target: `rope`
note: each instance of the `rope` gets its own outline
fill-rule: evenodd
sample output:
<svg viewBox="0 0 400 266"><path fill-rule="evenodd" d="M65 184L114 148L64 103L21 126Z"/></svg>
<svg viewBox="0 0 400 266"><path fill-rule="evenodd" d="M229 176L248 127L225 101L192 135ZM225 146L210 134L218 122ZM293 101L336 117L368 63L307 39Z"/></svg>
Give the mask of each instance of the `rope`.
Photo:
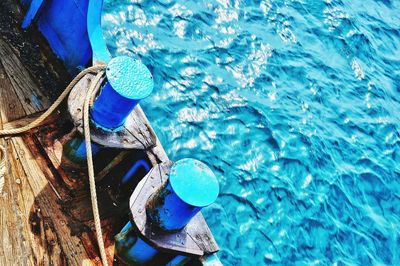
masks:
<svg viewBox="0 0 400 266"><path fill-rule="evenodd" d="M84 130L87 158L89 181L92 206L96 233L101 259L104 266L108 266L107 258L103 241L100 217L98 207L95 182L93 162L91 146L89 112L89 106L91 106L93 102L94 96L100 88L101 81L104 71L105 66L92 66L82 71L73 79L62 93L52 105L41 115L35 120L22 127L4 130L0 130L0 136L15 135L28 131L40 125L60 104L66 97L78 82L88 73L98 73L91 83L88 91L87 92L84 104L84 114L83 118L84 126ZM3 167L2 161L1 159L0 170L0 179L1 177L1 171Z"/></svg>
<svg viewBox="0 0 400 266"><path fill-rule="evenodd" d="M96 235L102 262L104 266L108 266L108 264L102 234L101 224L98 206L96 190L94 172L92 153L90 133L89 107L92 96L96 91L99 87L101 83L101 79L104 73L103 70L97 74L95 78L92 82L86 95L84 106L84 110L83 117L86 152L89 180L91 198L93 215L95 224Z"/></svg>
<svg viewBox="0 0 400 266"><path fill-rule="evenodd" d="M66 97L75 85L79 82L82 77L89 73L97 72L105 68L103 67L105 66L93 66L86 69L81 72L73 79L62 93L52 105L40 116L37 119L30 123L22 127L13 129L0 130L0 136L10 135L14 135L26 132L38 126L55 110Z"/></svg>
<svg viewBox="0 0 400 266"><path fill-rule="evenodd" d="M4 178L6 171L6 152L5 147L0 144L0 194L1 194L3 189L4 183Z"/></svg>

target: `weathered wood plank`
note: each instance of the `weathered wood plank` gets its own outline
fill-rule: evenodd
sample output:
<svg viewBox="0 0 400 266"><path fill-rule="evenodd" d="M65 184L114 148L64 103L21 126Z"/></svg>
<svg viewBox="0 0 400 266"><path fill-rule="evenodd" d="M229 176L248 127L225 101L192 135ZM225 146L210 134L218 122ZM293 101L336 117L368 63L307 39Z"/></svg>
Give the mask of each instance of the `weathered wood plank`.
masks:
<svg viewBox="0 0 400 266"><path fill-rule="evenodd" d="M62 211L62 207L59 203L59 194L55 189L48 181L38 165L37 164L35 159L30 152L21 138L18 137L11 140L15 148L19 160L26 174L26 178L30 185L35 196L35 201L43 216L44 220L45 237L49 242L46 241L47 248L51 247L51 250L47 249L49 256L59 260L59 262L64 262L69 265L81 265L83 261L87 261L89 259L85 249L81 241L78 236L73 235L70 226L70 217L67 217ZM58 250L59 254L54 253ZM59 265L57 262L55 265Z"/></svg>
<svg viewBox="0 0 400 266"><path fill-rule="evenodd" d="M49 168L49 161L45 159L35 146L41 144L32 140L39 132L31 136L23 137L23 141L20 145L24 144L28 148L41 171L46 178L49 185L58 198L57 203L61 211L65 217L63 218L71 232L71 234L78 237L83 244L74 248L76 254L79 249L84 248L88 257L82 263L88 263L101 266L101 261L98 255L97 244L94 232L94 226L92 218L90 198L88 189L85 187L70 192L63 185L58 178L54 176L52 171ZM116 229L115 226L119 224L119 216L114 214L111 207L115 208L111 203L107 193L103 190L98 190L98 196L102 218L103 232L106 245L106 251L111 266L114 256L114 242L113 237ZM35 181L31 181L36 190L38 186ZM49 216L48 221L54 221L54 217ZM44 197L49 197L49 193L42 193ZM58 230L56 234L60 234L65 235L65 233ZM65 240L60 240L61 248ZM41 214L45 211L41 209ZM72 264L69 260L67 264ZM28 152L26 149L23 153ZM37 204L40 205L37 199ZM54 223L55 227L58 224Z"/></svg>
<svg viewBox="0 0 400 266"><path fill-rule="evenodd" d="M22 127L27 125L37 119L43 112L38 112L33 114L24 116L24 117L11 121L7 122L7 121L2 124L3 129L10 129ZM60 112L61 111L57 110L56 111L42 122L38 127L51 123L53 123L58 119L60 118ZM33 132L37 130L37 128L33 128L30 132ZM1 107L0 110L1 112Z"/></svg>
<svg viewBox="0 0 400 266"><path fill-rule="evenodd" d="M16 191L14 200L17 206L20 213L19 221L21 225L21 233L24 237L26 244L24 248L26 251L27 260L29 261L29 265L33 265L49 261L47 254L43 245L37 245L38 241L42 242L45 240L42 238L37 238L34 234L32 230L30 218L32 206L34 205L35 197L28 182L27 181L25 172L22 167L18 159L15 148L10 140L10 145L12 148L10 151L10 158L12 158L10 166L10 184L15 183Z"/></svg>
<svg viewBox="0 0 400 266"><path fill-rule="evenodd" d="M37 28L33 25L27 29L21 29L21 25L25 15L23 10L18 4L22 1L12 0L2 0L0 3L0 37L11 46L26 69L34 79L43 93L52 99L56 97L71 79L69 74L64 66L63 62L55 55L45 39L41 34Z"/></svg>
<svg viewBox="0 0 400 266"><path fill-rule="evenodd" d="M27 181L25 172L22 167L13 144L11 140L7 141L9 165L8 163L8 173L6 177L7 186L2 195L2 200L5 205L1 206L2 214L6 214L3 218L7 221L5 229L2 225L1 231L5 233L3 236L3 242L7 242L7 237L10 242L11 253L7 253L0 257L5 260L5 264L0 265L11 265L7 262L7 258L12 260L12 265L37 265L49 262L55 262L59 261L59 256L53 257L53 260L49 260L48 253L45 246L46 242L44 237L39 237L35 236L31 219L31 210L35 200L34 195Z"/></svg>
<svg viewBox="0 0 400 266"><path fill-rule="evenodd" d="M30 75L19 59L15 52L7 43L0 39L0 60L9 79L12 85L11 87L15 93L18 97L18 99L26 113L27 114L31 114L43 110L49 106L49 101L47 97L40 90L34 80Z"/></svg>
<svg viewBox="0 0 400 266"><path fill-rule="evenodd" d="M151 135L155 136L155 145L151 149L147 149L146 152L149 159L152 163L154 167L156 165L159 163L165 162L169 161L169 160L168 156L163 147L155 132L140 105L139 103L135 110L137 114L137 115L140 120L144 121L144 123Z"/></svg>
<svg viewBox="0 0 400 266"><path fill-rule="evenodd" d="M19 178L19 174L15 172L15 159L13 156L13 149L11 143L6 141L5 139L0 139L0 143L6 150L6 172L4 178L4 184L3 189L0 193L0 261L0 265L32 265L33 257L31 256L32 250L28 243L32 236L26 228L27 223L23 223L23 218L26 213L25 210L26 204L22 201L21 203L21 193L19 193L21 182ZM33 193L28 189L25 194L25 199L28 201L32 201ZM0 117L0 129L2 129L2 117ZM22 205L23 210L20 209Z"/></svg>
<svg viewBox="0 0 400 266"><path fill-rule="evenodd" d="M16 191L14 178L11 176L8 170L5 179L5 185L0 201L0 206L1 210L0 215L0 235L1 239L0 252L0 265L20 265L27 264L26 258L24 255L24 250L23 237L21 231L21 225L19 222L19 217L18 208L16 202ZM9 154L10 148L6 143L7 150L7 154ZM1 143L5 145L5 142Z"/></svg>
<svg viewBox="0 0 400 266"><path fill-rule="evenodd" d="M33 155L28 145L36 144L25 140L31 137L8 138L7 143L8 155L10 159L4 192L0 194L0 265L101 265L93 233L87 228L79 228L80 222L72 219L64 208L63 202L68 198L68 191L60 189L63 184L47 164L47 159L40 157L40 152ZM39 46L45 42L36 35L26 31L20 32L18 19L23 17L15 2L7 0L0 2L0 127L11 128L22 126L32 121L35 117L26 117L26 115L36 114L49 106L48 96L55 97L70 79L65 69L58 69L59 64L54 60L55 56L51 57L51 48ZM113 243L109 243L113 233L107 229L107 251L109 255L109 263L113 258ZM0 139L0 144L6 144L5 139ZM14 15L19 17L14 19Z"/></svg>
<svg viewBox="0 0 400 266"><path fill-rule="evenodd" d="M3 122L4 123L23 117L27 114L26 113L21 103L18 99L18 97L13 90L11 83L0 61L0 115Z"/></svg>

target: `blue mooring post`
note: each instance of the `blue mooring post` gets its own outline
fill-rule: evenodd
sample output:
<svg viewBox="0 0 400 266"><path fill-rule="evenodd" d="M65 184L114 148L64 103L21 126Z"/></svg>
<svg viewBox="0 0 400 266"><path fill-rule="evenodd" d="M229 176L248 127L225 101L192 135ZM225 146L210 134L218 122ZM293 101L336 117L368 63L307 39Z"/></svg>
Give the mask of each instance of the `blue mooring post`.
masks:
<svg viewBox="0 0 400 266"><path fill-rule="evenodd" d="M130 57L125 56L121 56L112 59L107 66L106 73L107 81L93 105L91 112L91 118L96 125L106 130L118 130L124 123L126 119L133 110L139 101L149 96L153 90L154 84L152 75L146 66L141 62Z"/></svg>
<svg viewBox="0 0 400 266"><path fill-rule="evenodd" d="M217 198L219 193L219 185L216 177L209 167L197 160L191 159L182 159L173 164L171 168L168 180L164 186L150 199L146 207L146 213L155 226L159 227L162 231L178 231L187 225L190 221L202 208L207 206L214 202ZM150 262L156 255L159 252L140 238L132 228L131 222L129 222L116 237L116 248L118 256L126 262L136 265L144 264ZM174 263L184 258L179 256Z"/></svg>
<svg viewBox="0 0 400 266"><path fill-rule="evenodd" d="M200 161L193 159L183 159L176 162L171 168L168 180L164 187L150 200L146 209L149 218L160 228L167 231L174 231L179 230L186 226L191 219L204 207L208 206L217 199L219 192L219 186L217 178L209 167Z"/></svg>

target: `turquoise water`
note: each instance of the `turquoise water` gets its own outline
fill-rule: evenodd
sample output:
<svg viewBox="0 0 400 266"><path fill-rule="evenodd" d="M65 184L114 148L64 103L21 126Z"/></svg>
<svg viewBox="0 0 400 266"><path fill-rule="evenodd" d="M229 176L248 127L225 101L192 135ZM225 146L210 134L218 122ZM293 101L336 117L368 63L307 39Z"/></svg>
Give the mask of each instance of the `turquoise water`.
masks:
<svg viewBox="0 0 400 266"><path fill-rule="evenodd" d="M112 55L129 55L141 58L153 73L156 86L153 95L142 104L169 156L175 160L186 157L193 157L208 163L218 176L222 192L216 203L203 211L221 248L219 255L225 265L297 264L302 265L400 265L400 1L381 0L311 1L115 1L105 2L103 21L105 34Z"/></svg>

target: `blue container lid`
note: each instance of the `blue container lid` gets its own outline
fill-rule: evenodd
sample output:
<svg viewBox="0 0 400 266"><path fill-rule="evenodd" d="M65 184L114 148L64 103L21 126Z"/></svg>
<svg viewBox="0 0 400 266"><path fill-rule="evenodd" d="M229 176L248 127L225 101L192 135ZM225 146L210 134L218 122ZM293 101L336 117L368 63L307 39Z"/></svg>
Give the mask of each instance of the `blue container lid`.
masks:
<svg viewBox="0 0 400 266"><path fill-rule="evenodd" d="M219 186L217 178L208 166L200 161L188 158L177 161L171 168L169 177L169 181L173 190L182 201L193 206L200 207L204 207L209 205L217 199L219 192Z"/></svg>
<svg viewBox="0 0 400 266"><path fill-rule="evenodd" d="M120 56L114 58L108 63L106 71L107 80L115 91L119 93L122 96L129 99L140 100L150 95L154 87L154 83L152 75L147 67L140 61L127 56Z"/></svg>

